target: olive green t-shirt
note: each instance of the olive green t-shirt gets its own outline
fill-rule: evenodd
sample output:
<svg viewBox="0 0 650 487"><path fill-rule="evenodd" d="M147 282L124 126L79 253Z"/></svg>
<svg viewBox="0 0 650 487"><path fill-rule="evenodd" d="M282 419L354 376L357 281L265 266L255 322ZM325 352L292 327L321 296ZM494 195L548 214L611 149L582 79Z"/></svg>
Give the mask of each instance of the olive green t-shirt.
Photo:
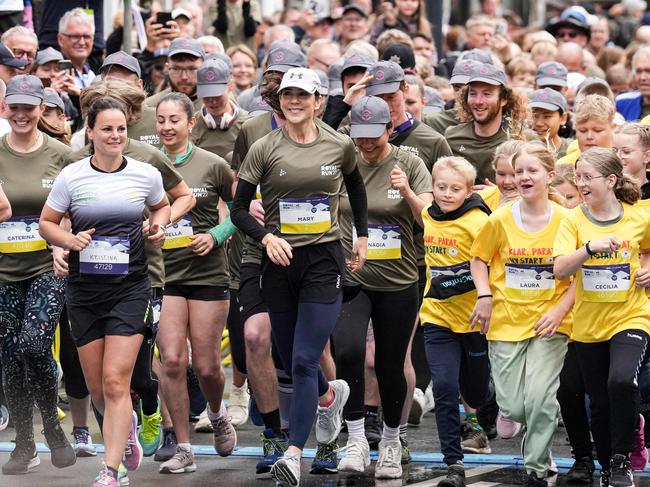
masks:
<svg viewBox="0 0 650 487"><path fill-rule="evenodd" d="M149 107L155 109L159 101L168 94L172 92L171 88L167 88L157 93L152 95L145 99L144 104L145 107ZM190 97L193 103L194 111L198 111L202 105L202 100L196 96L196 94Z"/></svg>
<svg viewBox="0 0 650 487"><path fill-rule="evenodd" d="M388 157L376 163L369 163L357 154L357 165L365 183L368 202L368 228L369 232L368 251L368 259L362 269L357 273L348 272L347 278L362 283L364 288L381 291L388 291L405 289L418 281L417 261L414 234L413 230L415 221L410 207L397 190L392 188L390 182L390 173L397 164L406 174L411 188L417 194L432 192L432 179L430 173L422 160L410 153L394 146ZM341 196L341 226L342 242L346 258L350 257L353 241L353 217L347 194Z"/></svg>
<svg viewBox="0 0 650 487"><path fill-rule="evenodd" d="M399 146L402 150L410 152L423 160L430 173L433 166L438 159L442 157L451 156L452 152L445 138L427 125L419 123L410 132L406 138ZM392 141L399 135L394 133L388 141Z"/></svg>
<svg viewBox="0 0 650 487"><path fill-rule="evenodd" d="M161 174L163 182L163 187L167 191L173 188L183 181L182 177L172 166L170 161L157 149L150 145L129 139L127 139L124 150L123 155L127 156L139 161L150 164L159 170ZM162 253L161 249L157 248L147 239L145 239L145 251L148 263L149 271L149 277L153 288L162 288L164 283L164 266ZM69 164L90 156L90 146L88 145L81 149L70 154Z"/></svg>
<svg viewBox="0 0 650 487"><path fill-rule="evenodd" d="M130 139L151 145L157 148L161 147L160 139L156 127L156 111L154 107L143 106L143 112L141 118L135 122L127 126L127 134Z"/></svg>
<svg viewBox="0 0 650 487"><path fill-rule="evenodd" d="M196 200L196 206L177 223L168 228L166 241L163 247L165 270L165 283L189 285L216 286L228 286L229 280L226 252L223 246L215 246L207 256L199 256L186 246L190 241L188 235L206 233L220 222L217 207L220 198L226 201L232 201L232 171L224 159L200 148L195 146L190 156L182 162L174 166L194 193Z"/></svg>
<svg viewBox="0 0 650 487"><path fill-rule="evenodd" d="M43 141L40 147L30 153L18 153L8 146L6 134L0 140L0 183L12 207L12 218L8 221L0 224L0 283L15 282L26 280L52 270L52 255L38 231L39 218L55 178L63 167L70 151L69 147L43 133Z"/></svg>
<svg viewBox="0 0 650 487"><path fill-rule="evenodd" d="M432 128L441 135L444 135L447 128L453 126L455 126L461 123L457 117L456 108L441 111L424 117L423 122L428 126Z"/></svg>
<svg viewBox="0 0 650 487"><path fill-rule="evenodd" d="M199 147L223 158L234 149L235 142L241 130L242 126L249 118L248 113L241 109L237 118L231 126L225 130L218 128L214 129L210 129L207 125L202 115L200 110L195 114L196 122L190 137L193 144Z"/></svg>
<svg viewBox="0 0 650 487"><path fill-rule="evenodd" d="M473 122L469 122L448 128L445 133L445 137L455 156L465 157L477 170L477 175L476 182L482 184L486 178L493 181L495 176L492 164L496 148L508 139L507 133L501 129L494 135L489 137L481 137L475 133Z"/></svg>
<svg viewBox="0 0 650 487"><path fill-rule="evenodd" d="M295 247L332 242L340 239L339 220L339 202L343 181L343 175L351 173L356 166L355 148L351 139L319 123L319 134L313 142L306 144L297 143L288 136L285 128L277 129L253 144L240 169L239 178L253 184L260 184L263 205L265 212L265 226L268 231L281 236L290 244Z"/></svg>

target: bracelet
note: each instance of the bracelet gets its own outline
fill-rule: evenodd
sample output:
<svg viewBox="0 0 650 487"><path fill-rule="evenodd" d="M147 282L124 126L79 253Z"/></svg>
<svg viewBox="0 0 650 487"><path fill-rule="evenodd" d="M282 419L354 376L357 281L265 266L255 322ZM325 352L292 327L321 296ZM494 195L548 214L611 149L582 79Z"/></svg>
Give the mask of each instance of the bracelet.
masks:
<svg viewBox="0 0 650 487"><path fill-rule="evenodd" d="M597 253L591 250L589 246L590 241L587 241L585 245L585 249L586 251L589 256L593 256Z"/></svg>
<svg viewBox="0 0 650 487"><path fill-rule="evenodd" d="M484 295L478 295L477 297L477 301L478 299L487 298L491 298L494 296L491 294L482 294Z"/></svg>

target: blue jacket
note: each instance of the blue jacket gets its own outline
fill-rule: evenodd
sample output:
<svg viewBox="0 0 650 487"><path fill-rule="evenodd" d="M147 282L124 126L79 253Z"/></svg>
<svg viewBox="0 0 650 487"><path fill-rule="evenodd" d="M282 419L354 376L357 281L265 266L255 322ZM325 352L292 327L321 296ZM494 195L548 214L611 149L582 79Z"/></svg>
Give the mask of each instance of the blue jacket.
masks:
<svg viewBox="0 0 650 487"><path fill-rule="evenodd" d="M626 121L637 121L641 119L643 104L643 97L639 90L623 93L616 97L616 110L624 117Z"/></svg>

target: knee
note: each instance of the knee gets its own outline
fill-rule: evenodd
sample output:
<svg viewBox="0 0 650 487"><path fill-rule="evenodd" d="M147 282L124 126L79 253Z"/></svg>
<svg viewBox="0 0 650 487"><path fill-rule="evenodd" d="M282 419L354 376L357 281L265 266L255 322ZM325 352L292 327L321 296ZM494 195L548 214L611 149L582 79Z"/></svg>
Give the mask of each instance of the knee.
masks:
<svg viewBox="0 0 650 487"><path fill-rule="evenodd" d="M244 334L246 348L246 352L251 355L269 354L271 345L270 333L266 330L252 327L247 327Z"/></svg>
<svg viewBox="0 0 650 487"><path fill-rule="evenodd" d="M115 401L121 399L125 396L129 396L130 392L130 384L124 380L123 374L121 374L110 372L106 372L102 382L103 395L104 401Z"/></svg>
<svg viewBox="0 0 650 487"><path fill-rule="evenodd" d="M638 387L636 382L633 377L626 377L617 374L609 377L608 382L608 392L610 397L619 397L627 395L634 393Z"/></svg>
<svg viewBox="0 0 650 487"><path fill-rule="evenodd" d="M315 377L317 373L319 365L319 357L315 359L307 354L298 353L293 356L292 371L292 376L294 380L299 377Z"/></svg>
<svg viewBox="0 0 650 487"><path fill-rule="evenodd" d="M342 371L354 371L364 367L365 347L363 346L341 346L336 348L335 352L335 360L337 368Z"/></svg>
<svg viewBox="0 0 650 487"><path fill-rule="evenodd" d="M45 333L41 335L41 330L44 330L44 327L36 327L37 331L36 334L27 332L22 338L23 343L22 348L23 353L29 358L52 357L51 352L54 335Z"/></svg>
<svg viewBox="0 0 650 487"><path fill-rule="evenodd" d="M170 353L163 356L163 369L164 373L167 377L176 379L185 377L187 372L188 360L188 356L181 354Z"/></svg>
<svg viewBox="0 0 650 487"><path fill-rule="evenodd" d="M217 357L217 359L213 361L193 361L193 368L195 372L200 379L206 380L217 380L221 378L223 374L221 366Z"/></svg>

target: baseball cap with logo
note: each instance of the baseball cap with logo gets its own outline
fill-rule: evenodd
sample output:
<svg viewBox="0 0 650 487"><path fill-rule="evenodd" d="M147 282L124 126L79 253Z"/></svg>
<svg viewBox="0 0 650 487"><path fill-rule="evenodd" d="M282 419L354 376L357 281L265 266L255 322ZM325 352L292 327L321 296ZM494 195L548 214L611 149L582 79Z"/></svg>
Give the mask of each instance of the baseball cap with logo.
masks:
<svg viewBox="0 0 650 487"><path fill-rule="evenodd" d="M493 65L483 63L474 70L472 72L468 84L475 82L481 82L496 86L498 85L507 86L507 81L505 72Z"/></svg>
<svg viewBox="0 0 650 487"><path fill-rule="evenodd" d="M304 68L307 63L305 54L302 51L295 43L284 42L270 50L268 57L267 67L266 71L275 71L285 73L294 68Z"/></svg>
<svg viewBox="0 0 650 487"><path fill-rule="evenodd" d="M255 117L262 114L267 112L271 112L272 110L271 106L260 96L255 96L252 101L248 107L248 113L251 117Z"/></svg>
<svg viewBox="0 0 650 487"><path fill-rule="evenodd" d="M423 114L427 115L445 110L445 102L438 90L425 85Z"/></svg>
<svg viewBox="0 0 650 487"><path fill-rule="evenodd" d="M397 92L405 78L405 74L403 68L397 63L390 61L379 61L367 70L373 76L366 85L366 95L376 95Z"/></svg>
<svg viewBox="0 0 650 487"><path fill-rule="evenodd" d="M218 59L211 59L203 63L198 69L197 86L197 96L200 98L221 96L225 94L228 83L231 78L231 72L226 63Z"/></svg>
<svg viewBox="0 0 650 487"><path fill-rule="evenodd" d="M376 60L369 56L357 53L345 59L341 73L341 77L348 69L357 68L368 69L375 64Z"/></svg>
<svg viewBox="0 0 650 487"><path fill-rule="evenodd" d="M301 89L309 93L320 93L321 86L319 76L314 70L300 67L298 68L291 68L284 74L279 90L280 92L285 89L293 87Z"/></svg>
<svg viewBox="0 0 650 487"><path fill-rule="evenodd" d="M38 51L36 57L35 61L35 65L40 66L49 63L49 62L60 61L64 59L62 54L58 51L51 47L46 48L46 49Z"/></svg>
<svg viewBox="0 0 650 487"><path fill-rule="evenodd" d="M472 60L467 60L463 59L456 62L450 80L450 84L462 84L464 85L468 83L472 72L474 70L481 66L480 62Z"/></svg>
<svg viewBox="0 0 650 487"><path fill-rule="evenodd" d="M141 79L141 68L137 59L123 51L119 51L106 57L100 69L100 73L107 71L110 66L117 65L122 67L136 74Z"/></svg>
<svg viewBox="0 0 650 487"><path fill-rule="evenodd" d="M342 86L341 75L343 68L344 63L344 59L340 58L329 66L327 74L328 76L329 88L331 91L342 92Z"/></svg>
<svg viewBox="0 0 650 487"><path fill-rule="evenodd" d="M538 87L553 86L559 86L563 87L567 86L567 78L568 72L566 67L561 63L554 61L549 61L542 63L538 66L535 78L535 82Z"/></svg>
<svg viewBox="0 0 650 487"><path fill-rule="evenodd" d="M32 105L37 106L42 104L44 99L44 88L40 79L32 75L18 75L11 78L7 84L5 99L5 103L10 105L15 104Z"/></svg>
<svg viewBox="0 0 650 487"><path fill-rule="evenodd" d="M46 88L44 91L44 103L47 107L52 108L58 108L62 111L65 111L64 103L60 96L54 90L50 88Z"/></svg>
<svg viewBox="0 0 650 487"><path fill-rule="evenodd" d="M470 60L480 62L486 64L494 64L493 59L490 53L486 50L477 48L472 49L464 52L459 56L458 61L464 60Z"/></svg>
<svg viewBox="0 0 650 487"><path fill-rule="evenodd" d="M227 54L218 52L213 52L211 53L207 53L205 56L205 61L212 60L220 60L224 62L228 67L231 72L232 72L233 68L232 60L231 59Z"/></svg>
<svg viewBox="0 0 650 487"><path fill-rule="evenodd" d="M317 69L314 70L319 78L320 83L320 87L318 91L322 96L324 96L328 95L329 91L329 80L327 75L324 71Z"/></svg>
<svg viewBox="0 0 650 487"><path fill-rule="evenodd" d="M550 88L543 88L533 92L529 100L528 104L530 108L539 108L551 111L556 111L560 110L563 114L567 112L567 102L564 96L557 91Z"/></svg>
<svg viewBox="0 0 650 487"><path fill-rule="evenodd" d="M24 61L16 58L12 51L6 46L2 43L0 43L0 64L5 65L16 68L20 68L25 67L28 63L28 61Z"/></svg>
<svg viewBox="0 0 650 487"><path fill-rule="evenodd" d="M395 43L388 46L382 55L382 60L392 61L400 65L405 70L414 70L416 62L413 50L410 46L400 43Z"/></svg>
<svg viewBox="0 0 650 487"><path fill-rule="evenodd" d="M386 130L387 124L391 122L390 110L387 103L381 98L374 96L364 96L351 108L351 113L350 138L373 138L380 137Z"/></svg>
<svg viewBox="0 0 650 487"><path fill-rule="evenodd" d="M195 39L188 37L179 37L172 41L169 48L169 56L170 58L180 54L188 54L195 57L204 58L205 54L202 47L201 43Z"/></svg>

